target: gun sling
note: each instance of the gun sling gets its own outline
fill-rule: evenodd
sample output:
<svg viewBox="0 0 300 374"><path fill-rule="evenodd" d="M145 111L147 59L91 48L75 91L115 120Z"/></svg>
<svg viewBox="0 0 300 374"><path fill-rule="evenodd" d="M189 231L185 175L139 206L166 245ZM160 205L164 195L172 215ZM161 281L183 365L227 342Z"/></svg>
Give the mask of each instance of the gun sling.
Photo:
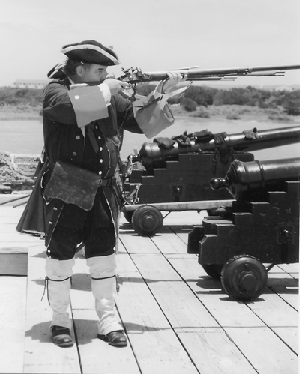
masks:
<svg viewBox="0 0 300 374"><path fill-rule="evenodd" d="M44 193L44 197L52 199L59 199L65 202L65 203L74 204L87 211L91 209L93 206L98 187L102 187L112 185L112 178L103 179L97 174L90 171L61 161L57 161L54 166L50 179L45 188Z"/></svg>

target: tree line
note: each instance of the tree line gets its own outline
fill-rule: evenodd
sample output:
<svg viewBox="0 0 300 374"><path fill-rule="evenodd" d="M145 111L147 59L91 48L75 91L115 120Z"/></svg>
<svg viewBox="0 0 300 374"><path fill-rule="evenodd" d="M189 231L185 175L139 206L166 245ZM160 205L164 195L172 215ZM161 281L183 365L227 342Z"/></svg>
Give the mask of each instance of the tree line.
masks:
<svg viewBox="0 0 300 374"><path fill-rule="evenodd" d="M280 107L284 109L287 114L292 115L300 115L300 90L290 91L274 91L260 89L250 86L243 88L236 88L228 89L214 88L206 86L201 86L191 85L182 95L178 95L168 99L169 104L179 104L187 111L191 112L196 110L197 106L207 107L213 105L217 106L226 105L255 106L265 109L276 109ZM43 89L37 89L0 87L0 105L41 107L43 98ZM156 86L141 84L137 86L137 92L142 95L148 95Z"/></svg>
<svg viewBox="0 0 300 374"><path fill-rule="evenodd" d="M43 90L41 89L16 88L7 87L0 87L0 106L6 105L13 106L22 106L41 107L43 99Z"/></svg>
<svg viewBox="0 0 300 374"><path fill-rule="evenodd" d="M178 95L168 99L169 104L179 104L187 111L191 112L196 110L197 106L202 106L207 107L213 105L217 106L226 105L255 106L264 109L275 109L282 107L288 115L300 115L300 90L290 91L275 91L260 89L250 86L243 88L234 88L228 89L214 88L206 86L200 86L192 85L180 96ZM141 85L136 92L147 95L154 88L146 85Z"/></svg>

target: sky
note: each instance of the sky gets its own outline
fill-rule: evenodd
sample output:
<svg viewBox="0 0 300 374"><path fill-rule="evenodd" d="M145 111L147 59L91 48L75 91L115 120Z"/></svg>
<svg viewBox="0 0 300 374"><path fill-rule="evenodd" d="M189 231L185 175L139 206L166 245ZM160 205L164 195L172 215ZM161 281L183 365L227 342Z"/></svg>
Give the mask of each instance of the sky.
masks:
<svg viewBox="0 0 300 374"><path fill-rule="evenodd" d="M138 67L145 71L171 70L186 66L198 66L203 69L214 68L263 66L272 65L300 65L300 0L132 0L0 0L1 9L0 18L0 41L1 53L0 86L10 85L17 79L46 79L47 72L57 63L64 61L64 56L60 51L63 45L90 39L94 39L105 45L113 47L119 58L121 65L111 70L118 75L122 68ZM300 70L287 72L285 77L271 78L241 78L235 83L252 85L263 84L290 85L300 84Z"/></svg>

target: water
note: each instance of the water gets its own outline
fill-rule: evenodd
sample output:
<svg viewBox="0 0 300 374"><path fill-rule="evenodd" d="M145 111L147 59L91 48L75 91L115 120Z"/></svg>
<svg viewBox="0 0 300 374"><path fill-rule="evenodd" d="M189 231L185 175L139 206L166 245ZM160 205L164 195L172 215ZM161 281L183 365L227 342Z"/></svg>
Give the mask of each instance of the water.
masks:
<svg viewBox="0 0 300 374"><path fill-rule="evenodd" d="M264 130L287 127L300 126L300 119L296 122L281 123L265 122L236 120L232 121L227 120L221 121L222 120L187 118L189 119L176 119L175 124L161 132L158 136L169 137L182 134L185 130L190 133L207 129L213 133L225 132L229 134L239 133L245 130L251 130L255 127L259 130ZM271 149L265 149L253 152L255 159L262 160L283 159L296 157L300 157L300 143L296 143L289 145L283 146ZM122 159L125 159L128 155L133 153L134 148L140 149L143 142L153 141L148 139L143 135L129 133L125 132L124 142L121 153Z"/></svg>
<svg viewBox="0 0 300 374"><path fill-rule="evenodd" d="M186 129L189 133L206 129L214 133L222 132L233 133L237 133L257 127L258 130L264 130L285 127L299 126L300 120L286 123L264 122L236 120L232 121L225 120L223 121L211 119L201 119L193 118L181 119L176 119L175 124L161 132L159 136L169 137L182 134ZM43 146L42 125L41 121L0 121L0 150L4 151L8 151L12 153L39 154ZM282 159L294 157L300 157L300 143L296 143L291 145L257 151L253 152L255 158L261 160ZM151 141L143 135L129 133L126 130L121 155L122 159L126 159L128 155L133 153L134 148L140 149L143 143Z"/></svg>
<svg viewBox="0 0 300 374"><path fill-rule="evenodd" d="M20 154L24 153L27 154L40 154L43 147L42 122L40 121L0 121L0 150Z"/></svg>

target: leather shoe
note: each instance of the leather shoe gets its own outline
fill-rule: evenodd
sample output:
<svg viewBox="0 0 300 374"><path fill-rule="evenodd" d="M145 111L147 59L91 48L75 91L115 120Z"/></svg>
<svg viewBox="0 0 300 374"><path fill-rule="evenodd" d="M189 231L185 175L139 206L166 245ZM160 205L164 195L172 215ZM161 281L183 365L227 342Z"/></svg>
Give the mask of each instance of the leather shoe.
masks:
<svg viewBox="0 0 300 374"><path fill-rule="evenodd" d="M123 347L127 346L127 339L124 333L124 331L120 330L118 331L113 331L105 335L97 334L99 335L97 335L99 339L105 341L109 344L116 347Z"/></svg>
<svg viewBox="0 0 300 374"><path fill-rule="evenodd" d="M52 339L53 343L59 346L64 348L73 346L73 341L70 335L70 329L60 326L55 325L51 327L52 335Z"/></svg>

